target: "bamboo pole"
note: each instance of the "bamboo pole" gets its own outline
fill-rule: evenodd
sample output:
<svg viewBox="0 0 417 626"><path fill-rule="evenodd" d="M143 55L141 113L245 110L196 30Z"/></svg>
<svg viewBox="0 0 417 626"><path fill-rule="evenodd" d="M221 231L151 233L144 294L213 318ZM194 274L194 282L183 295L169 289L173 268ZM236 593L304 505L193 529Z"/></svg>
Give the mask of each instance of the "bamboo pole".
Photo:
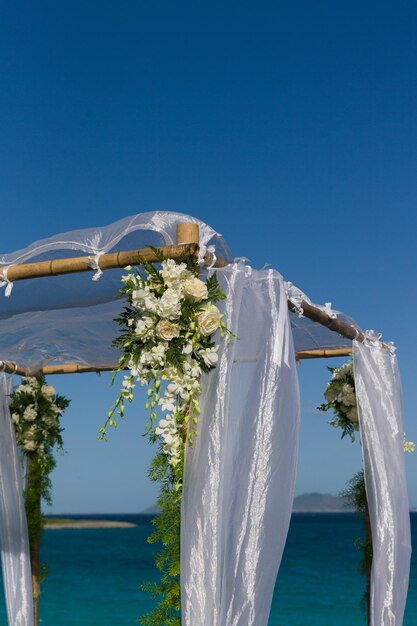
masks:
<svg viewBox="0 0 417 626"><path fill-rule="evenodd" d="M9 266L7 276L8 280L12 282L27 279L40 277L55 276L64 274L96 271L96 268L91 267L91 262L94 256L83 256L76 257L16 265ZM139 265L141 258L154 263L158 260L153 249L146 248L137 250L121 251L113 253L104 254L99 257L98 264L101 270L121 268L131 265ZM166 258L177 258L187 254L194 258L198 253L198 244L185 244L187 245L164 246L157 248L163 253Z"/></svg>
<svg viewBox="0 0 417 626"><path fill-rule="evenodd" d="M11 362L5 362L3 368L6 373L15 373L21 376L33 375L36 376L44 376L68 374L79 373L98 373L112 371L119 367L118 363L110 364L101 364L93 366L74 363L69 363L45 366L34 373L31 373L22 366L16 366ZM321 358L334 358L352 355L352 348L347 347L339 349L321 349L301 351L296 354L296 359L299 360ZM245 357L239 357L238 362L252 362L257 360L258 355L249 355Z"/></svg>
<svg viewBox="0 0 417 626"><path fill-rule="evenodd" d="M91 266L91 257L86 256L17 265L11 265L8 270L8 279L12 282L32 278L90 271L96 271ZM187 254L193 258L197 258L199 249L199 225L192 222L177 223L176 237L177 243L173 246L163 246L158 248L166 257L175 259ZM364 341L364 333L352 326L335 318L331 318L328 314L307 302L303 301L301 305L304 316L351 340ZM148 248L137 250L123 251L101 255L99 259L99 266L101 270L112 269L138 264L142 258L152 262L158 261L154 251ZM38 374L51 375L56 374L98 372L116 369L112 364L99 365L95 367L69 363L67 364L46 366L40 370ZM352 349L348 347L339 349L319 349L300 351L297 355L297 359L325 358L351 355ZM25 367L8 362L3 365L4 372L26 375ZM227 265L224 259L218 258L214 267L223 267ZM288 300L288 310L295 312L298 307ZM212 259L211 253L207 252L205 259L207 265L211 263Z"/></svg>
<svg viewBox="0 0 417 626"><path fill-rule="evenodd" d="M97 267L92 267L93 256L75 257L15 265L8 266L7 278L10 282L41 277L56 276L65 274L97 271ZM146 248L142 249L123 251L101 255L98 260L98 265L101 270L121 268L131 265L139 265L142 258L152 263L158 260L153 249ZM198 254L198 243L193 241L188 242L184 241L180 245L162 246L157 248L167 258L177 259L185 255L196 258ZM223 267L227 265L225 259L217 258L214 267ZM208 266L211 261L211 254L207 252L205 262Z"/></svg>

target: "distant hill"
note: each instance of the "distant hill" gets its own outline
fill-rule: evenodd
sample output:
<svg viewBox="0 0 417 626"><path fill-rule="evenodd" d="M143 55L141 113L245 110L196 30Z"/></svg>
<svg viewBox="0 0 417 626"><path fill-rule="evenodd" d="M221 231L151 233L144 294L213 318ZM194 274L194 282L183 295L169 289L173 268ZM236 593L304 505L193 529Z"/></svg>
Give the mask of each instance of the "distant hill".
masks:
<svg viewBox="0 0 417 626"><path fill-rule="evenodd" d="M314 493L307 493L294 497L293 510L295 512L318 512L353 511L352 507L346 507L343 500L330 494ZM144 514L157 514L160 512L158 506L155 504L141 512Z"/></svg>
<svg viewBox="0 0 417 626"><path fill-rule="evenodd" d="M345 501L339 497L328 494L314 493L307 493L294 497L293 510L295 512L320 512L351 511L353 510L351 506L345 506Z"/></svg>

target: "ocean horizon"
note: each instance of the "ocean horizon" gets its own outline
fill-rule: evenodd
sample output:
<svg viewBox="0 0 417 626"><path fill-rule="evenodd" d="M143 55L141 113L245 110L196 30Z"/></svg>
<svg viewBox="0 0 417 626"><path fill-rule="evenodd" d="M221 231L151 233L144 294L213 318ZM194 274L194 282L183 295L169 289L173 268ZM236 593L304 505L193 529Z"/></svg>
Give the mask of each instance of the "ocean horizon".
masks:
<svg viewBox="0 0 417 626"><path fill-rule="evenodd" d="M40 623L44 626L124 626L137 624L138 617L152 608L153 602L139 587L141 583L159 578L153 564L154 546L149 545L146 540L152 529L152 515L134 514L64 514L47 517L125 521L139 525L133 528L66 529L44 531L40 559L47 564L50 573L43 584L40 602ZM327 513L293 513L287 541L276 585L268 626L346 626L366 625L365 613L360 605L366 581L357 571L360 554L353 541L363 532L361 523L354 513L345 512ZM404 622L404 626L417 626L417 558L412 558L409 594ZM417 513L411 513L412 538L417 541ZM7 623L3 596L0 601L0 623Z"/></svg>

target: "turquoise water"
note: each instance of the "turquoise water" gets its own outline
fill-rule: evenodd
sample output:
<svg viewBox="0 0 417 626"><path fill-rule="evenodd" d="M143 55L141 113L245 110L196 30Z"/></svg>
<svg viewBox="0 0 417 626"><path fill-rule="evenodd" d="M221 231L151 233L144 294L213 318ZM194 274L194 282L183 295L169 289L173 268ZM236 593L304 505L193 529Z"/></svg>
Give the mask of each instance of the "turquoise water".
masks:
<svg viewBox="0 0 417 626"><path fill-rule="evenodd" d="M138 616L153 606L150 600L137 588L141 581L150 580L154 575L151 547L145 542L150 528L150 516L110 515L93 517L103 519L121 519L138 523L139 527L133 529L61 530L44 531L42 559L49 564L50 574L44 583L40 606L42 626L125 626L135 624ZM359 554L352 543L361 531L360 525L352 514L294 514L275 591L269 626L358 626L366 623L359 605L364 582L356 570ZM413 559L409 596L404 626L417 626L417 559ZM417 541L417 514L412 516L413 537ZM0 607L0 624L7 624L3 603Z"/></svg>

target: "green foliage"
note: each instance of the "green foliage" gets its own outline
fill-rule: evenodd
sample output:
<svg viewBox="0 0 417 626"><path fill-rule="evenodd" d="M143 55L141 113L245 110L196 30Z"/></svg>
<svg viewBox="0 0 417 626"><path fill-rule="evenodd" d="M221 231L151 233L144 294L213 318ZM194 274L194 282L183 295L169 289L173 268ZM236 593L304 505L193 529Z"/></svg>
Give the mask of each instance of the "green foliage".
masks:
<svg viewBox="0 0 417 626"><path fill-rule="evenodd" d="M348 482L346 489L339 494L340 497L346 500L346 502L354 507L356 514L364 520L365 526L369 525L369 518L367 500L364 476L364 471L357 472ZM369 586L373 555L373 549L370 534L370 527L368 535L366 538L361 537L356 539L355 544L362 554L361 560L358 566L359 573L367 576L367 587L362 600L362 608L367 615L369 609L370 595L370 591Z"/></svg>
<svg viewBox="0 0 417 626"><path fill-rule="evenodd" d="M142 591L149 593L158 603L154 610L139 619L140 626L159 626L164 625L181 626L180 552L180 526L182 489L181 484L183 469L183 458L178 466L174 469L169 463L166 455L161 450L153 459L148 474L151 481L161 483L160 493L157 502L161 512L152 522L155 528L154 532L148 537L148 542L152 544L161 544L161 548L154 558L157 569L162 573L160 583L146 583L141 586Z"/></svg>
<svg viewBox="0 0 417 626"><path fill-rule="evenodd" d="M213 273L212 276L207 279L206 284L208 292L208 299L213 302L218 302L216 301L225 300L226 296L219 284L216 273Z"/></svg>
<svg viewBox="0 0 417 626"><path fill-rule="evenodd" d="M27 462L27 483L24 495L31 559L34 569L33 573L42 581L46 576L48 572L46 565L38 563L41 534L45 521L41 511L41 500L52 505L52 484L50 476L56 464L53 452L55 447L62 451L63 441L59 417L68 406L70 401L55 392L54 388L46 384L45 378L24 377L10 398L10 410L15 427L17 443L26 454Z"/></svg>

